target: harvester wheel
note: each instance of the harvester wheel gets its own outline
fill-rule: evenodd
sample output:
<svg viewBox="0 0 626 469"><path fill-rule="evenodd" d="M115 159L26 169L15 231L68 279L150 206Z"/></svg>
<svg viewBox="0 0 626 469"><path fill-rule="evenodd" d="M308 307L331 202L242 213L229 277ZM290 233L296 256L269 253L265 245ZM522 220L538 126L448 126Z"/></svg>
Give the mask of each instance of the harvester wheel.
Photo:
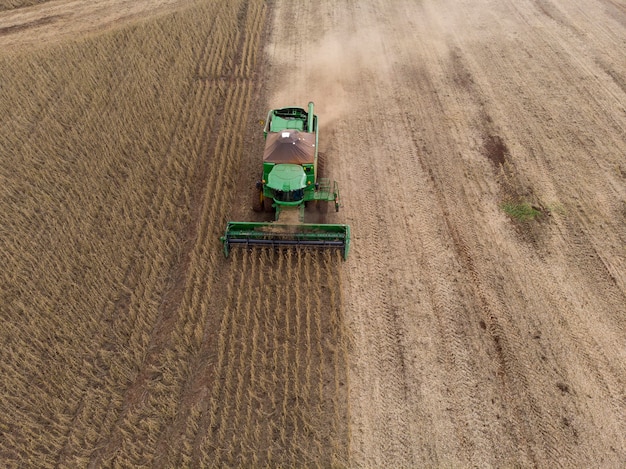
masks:
<svg viewBox="0 0 626 469"><path fill-rule="evenodd" d="M254 212L262 212L263 210L262 191L255 187L253 187L252 194L252 208Z"/></svg>
<svg viewBox="0 0 626 469"><path fill-rule="evenodd" d="M267 212L273 212L274 210L272 206L273 202L273 199L267 197L263 197L263 203L264 211Z"/></svg>

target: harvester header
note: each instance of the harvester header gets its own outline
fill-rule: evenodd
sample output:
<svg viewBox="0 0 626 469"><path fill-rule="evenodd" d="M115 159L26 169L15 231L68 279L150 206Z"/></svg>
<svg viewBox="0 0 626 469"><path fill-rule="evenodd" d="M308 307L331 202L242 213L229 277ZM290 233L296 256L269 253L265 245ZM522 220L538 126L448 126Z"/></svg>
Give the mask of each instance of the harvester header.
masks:
<svg viewBox="0 0 626 469"><path fill-rule="evenodd" d="M324 176L324 161L318 150L318 116L314 114L314 105L310 101L308 108L290 107L270 110L264 127L265 147L262 160L262 173L252 192L252 207L255 212L275 213L273 222L228 222L225 234L221 239L227 257L232 247L282 247L287 246L340 249L345 260L348 255L350 243L350 229L349 225L318 223L319 219L326 213L329 204L333 204L337 212L340 206L338 183Z"/></svg>

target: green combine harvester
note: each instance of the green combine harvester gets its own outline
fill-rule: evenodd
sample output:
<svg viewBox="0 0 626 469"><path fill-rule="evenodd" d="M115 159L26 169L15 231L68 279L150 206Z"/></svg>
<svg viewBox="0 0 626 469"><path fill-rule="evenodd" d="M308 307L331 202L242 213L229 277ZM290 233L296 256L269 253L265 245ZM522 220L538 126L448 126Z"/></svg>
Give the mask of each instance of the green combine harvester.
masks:
<svg viewBox="0 0 626 469"><path fill-rule="evenodd" d="M262 177L253 189L252 207L255 212L275 212L275 222L228 222L225 234L221 239L227 257L232 247L269 247L300 246L318 248L332 248L341 250L343 258L347 259L350 243L350 226L342 224L308 223L304 221L307 217L317 219L324 216L331 203L337 212L340 207L339 185L324 176L324 162L318 151L318 116L314 114L314 104L310 102L307 110L297 107L288 107L269 111L264 130L265 144L263 159Z"/></svg>

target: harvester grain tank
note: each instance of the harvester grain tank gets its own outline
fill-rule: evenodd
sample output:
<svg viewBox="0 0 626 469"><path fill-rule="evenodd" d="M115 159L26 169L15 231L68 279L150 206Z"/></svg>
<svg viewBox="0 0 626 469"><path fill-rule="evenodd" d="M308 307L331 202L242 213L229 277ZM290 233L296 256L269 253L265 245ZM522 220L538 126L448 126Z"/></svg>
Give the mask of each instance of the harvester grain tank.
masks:
<svg viewBox="0 0 626 469"><path fill-rule="evenodd" d="M350 243L350 226L342 224L306 223L307 213L322 214L326 212L328 205L333 205L338 212L341 204L338 184L324 176L323 162L318 150L318 116L314 114L314 104L310 102L307 110L299 107L289 107L270 110L264 128L265 146L263 155L262 176L253 189L252 206L254 211L275 212L275 222L228 222L225 234L221 239L226 257L232 247L267 247L296 246L340 249L345 260L348 255Z"/></svg>

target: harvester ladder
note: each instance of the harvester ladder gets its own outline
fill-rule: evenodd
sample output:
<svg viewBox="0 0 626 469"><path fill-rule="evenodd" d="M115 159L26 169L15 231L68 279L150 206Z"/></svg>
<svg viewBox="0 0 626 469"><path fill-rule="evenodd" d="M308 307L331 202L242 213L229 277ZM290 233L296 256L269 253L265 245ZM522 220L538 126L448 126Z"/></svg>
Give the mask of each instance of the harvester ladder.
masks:
<svg viewBox="0 0 626 469"><path fill-rule="evenodd" d="M318 186L316 191L315 200L333 200L334 198L331 188L331 183L329 178L318 178Z"/></svg>

